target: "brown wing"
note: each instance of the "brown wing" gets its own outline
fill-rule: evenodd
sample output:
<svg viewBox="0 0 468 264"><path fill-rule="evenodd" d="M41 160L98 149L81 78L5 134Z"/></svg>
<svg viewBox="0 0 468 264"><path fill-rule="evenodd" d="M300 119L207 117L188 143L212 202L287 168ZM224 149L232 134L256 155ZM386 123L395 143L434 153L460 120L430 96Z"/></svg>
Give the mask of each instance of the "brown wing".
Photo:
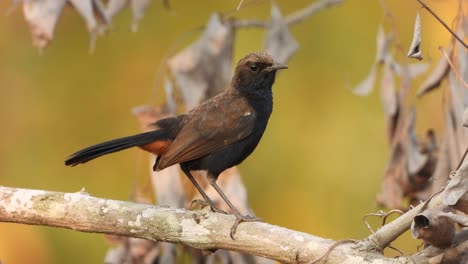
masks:
<svg viewBox="0 0 468 264"><path fill-rule="evenodd" d="M214 100L210 100L209 104L204 104L197 108L187 116L187 122L175 139L169 146L166 152L162 155L157 169L163 169L169 166L179 163L199 158L221 149L246 137L253 131L255 119L255 113L247 102L242 97L232 97L226 98L222 96Z"/></svg>

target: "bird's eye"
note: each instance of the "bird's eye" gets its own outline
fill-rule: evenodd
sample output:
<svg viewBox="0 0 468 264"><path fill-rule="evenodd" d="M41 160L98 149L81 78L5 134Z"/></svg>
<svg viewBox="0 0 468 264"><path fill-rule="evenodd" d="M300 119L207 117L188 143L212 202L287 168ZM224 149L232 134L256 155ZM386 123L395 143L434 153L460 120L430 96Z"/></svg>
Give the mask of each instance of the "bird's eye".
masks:
<svg viewBox="0 0 468 264"><path fill-rule="evenodd" d="M254 63L250 65L250 70L253 72L257 72L259 67L258 66L258 65Z"/></svg>

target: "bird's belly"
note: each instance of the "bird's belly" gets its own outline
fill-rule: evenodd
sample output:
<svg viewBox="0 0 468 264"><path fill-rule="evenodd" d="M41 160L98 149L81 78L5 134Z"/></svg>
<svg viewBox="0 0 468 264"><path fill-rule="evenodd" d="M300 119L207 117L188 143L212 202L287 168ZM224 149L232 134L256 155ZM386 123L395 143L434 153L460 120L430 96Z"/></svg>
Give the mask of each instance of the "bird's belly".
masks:
<svg viewBox="0 0 468 264"><path fill-rule="evenodd" d="M263 133L259 134L260 135L255 134L235 143L229 145L224 148L213 153L195 160L184 162L184 165L188 167L191 170L206 170L212 175L216 177L222 172L227 169L234 166L239 164L252 153L258 144Z"/></svg>

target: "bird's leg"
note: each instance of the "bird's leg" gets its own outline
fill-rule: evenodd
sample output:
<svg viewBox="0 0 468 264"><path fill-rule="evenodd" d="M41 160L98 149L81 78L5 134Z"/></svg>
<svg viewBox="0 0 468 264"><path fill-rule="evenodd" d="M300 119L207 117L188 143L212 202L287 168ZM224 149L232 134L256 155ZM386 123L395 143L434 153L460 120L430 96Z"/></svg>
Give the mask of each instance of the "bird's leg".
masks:
<svg viewBox="0 0 468 264"><path fill-rule="evenodd" d="M197 199L197 200L192 201L192 207L195 203L200 204L203 206L210 206L211 210L215 212L226 214L228 214L226 212L216 207L214 203L204 191L203 189L198 183L193 176L190 171L182 166L181 167L183 171L193 184L205 200L205 204L203 201Z"/></svg>
<svg viewBox="0 0 468 264"><path fill-rule="evenodd" d="M218 193L230 208L234 214L236 218L236 222L234 224L231 228L230 236L234 241L234 235L239 224L243 222L263 222L262 218L253 217L249 215L242 215L227 197L221 189L217 184L216 181L216 177L215 177L209 173L208 174L208 179L210 184Z"/></svg>

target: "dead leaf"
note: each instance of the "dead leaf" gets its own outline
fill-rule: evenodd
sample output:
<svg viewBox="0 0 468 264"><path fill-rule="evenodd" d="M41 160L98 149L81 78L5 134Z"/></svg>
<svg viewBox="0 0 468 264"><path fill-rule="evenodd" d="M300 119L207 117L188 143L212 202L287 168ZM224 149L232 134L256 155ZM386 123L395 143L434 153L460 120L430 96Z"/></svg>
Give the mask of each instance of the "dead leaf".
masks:
<svg viewBox="0 0 468 264"><path fill-rule="evenodd" d="M131 27L132 31L134 32L138 31L138 24L140 20L144 17L144 14L150 3L150 0L110 0L107 5L106 12L107 16L111 19L126 7L130 4L132 9L133 19ZM163 2L167 9L169 6L169 1L165 0Z"/></svg>
<svg viewBox="0 0 468 264"><path fill-rule="evenodd" d="M109 249L105 257L104 263L109 264L137 263L155 263L158 258L160 254L160 250L158 246L160 243L148 240L135 238L121 238L122 240L118 246L113 248Z"/></svg>
<svg viewBox="0 0 468 264"><path fill-rule="evenodd" d="M382 25L379 25L376 41L377 42L376 55L376 63L380 64L385 62L390 55L388 51L389 46L391 42L393 39L393 34L385 35L385 33L384 29Z"/></svg>
<svg viewBox="0 0 468 264"><path fill-rule="evenodd" d="M427 93L440 86L440 85L442 81L447 75L449 71L449 65L446 59L442 56L441 58L435 67L426 79L418 90L417 94L419 97Z"/></svg>
<svg viewBox="0 0 468 264"><path fill-rule="evenodd" d="M38 0L34 1L23 1L23 11L25 18L29 25L31 33L32 33L33 45L41 49L45 48L49 42L53 37L54 31L56 24L67 1L68 0Z"/></svg>
<svg viewBox="0 0 468 264"><path fill-rule="evenodd" d="M411 63L407 65L407 69L409 72L409 77L411 78L415 78L421 75L427 71L430 65L431 64L425 63ZM396 74L401 77L403 76L403 69L401 65L400 65L396 62L395 61L393 65L394 67L393 68Z"/></svg>
<svg viewBox="0 0 468 264"><path fill-rule="evenodd" d="M353 93L360 96L365 96L369 95L373 88L374 87L376 78L377 70L375 65L373 65L373 66L367 77L353 89Z"/></svg>
<svg viewBox="0 0 468 264"><path fill-rule="evenodd" d="M176 99L175 98L174 93L173 84L170 79L167 79L166 77L165 81L164 86L166 97L166 108L168 113L175 114L177 109Z"/></svg>
<svg viewBox="0 0 468 264"><path fill-rule="evenodd" d="M128 5L128 1L130 0L109 0L107 6L106 11L106 15L111 19L124 8Z"/></svg>
<svg viewBox="0 0 468 264"><path fill-rule="evenodd" d="M299 46L297 42L291 34L278 6L273 3L271 10L271 20L269 24L265 39L265 43L264 45L265 49L274 59L276 61L280 63L286 63L293 54L295 53Z"/></svg>
<svg viewBox="0 0 468 264"><path fill-rule="evenodd" d="M451 246L455 235L455 229L454 225L452 221L446 217L440 217L441 211L437 210L426 210L421 213L415 216L411 225L412 236L417 239L421 239L425 242L442 249L447 248Z"/></svg>
<svg viewBox="0 0 468 264"><path fill-rule="evenodd" d="M465 227L467 227L468 225L468 217L467 215L455 214L451 212L440 212L439 215L439 217L445 217L452 221L453 222Z"/></svg>
<svg viewBox="0 0 468 264"><path fill-rule="evenodd" d="M445 189L443 196L443 202L445 205L452 206L456 205L459 200L468 192L468 162L465 161L448 183Z"/></svg>
<svg viewBox="0 0 468 264"><path fill-rule="evenodd" d="M463 113L463 118L462 123L463 121L463 126L468 127L468 107L466 108L465 109Z"/></svg>
<svg viewBox="0 0 468 264"><path fill-rule="evenodd" d="M420 17L419 12L417 12L415 21L413 39L409 50L407 56L410 58L415 58L419 60L423 59L421 47L421 21Z"/></svg>
<svg viewBox="0 0 468 264"><path fill-rule="evenodd" d="M387 165L381 185L380 191L377 195L376 199L378 205L383 206L390 208L401 208L403 200L404 194L404 189L401 185L406 182L407 177L406 158L404 153L400 146L396 146L392 151L391 157Z"/></svg>
<svg viewBox="0 0 468 264"><path fill-rule="evenodd" d="M133 20L132 25L131 27L133 32L136 32L138 29L138 25L139 21L143 18L145 10L148 8L150 1L151 0L131 0L132 11L133 15Z"/></svg>
<svg viewBox="0 0 468 264"><path fill-rule="evenodd" d="M91 52L94 50L95 40L98 33L105 29L110 22L110 20L107 15L104 7L100 0L69 0L69 2L81 16L85 21L87 25L88 30L91 36L90 48Z"/></svg>
<svg viewBox="0 0 468 264"><path fill-rule="evenodd" d="M408 126L408 133L409 137L408 138L407 151L408 163L407 161L408 171L409 175L415 175L419 173L428 161L428 156L421 153L419 144L416 136L415 127L415 110L413 109L410 114L409 119L410 117L410 122Z"/></svg>
<svg viewBox="0 0 468 264"><path fill-rule="evenodd" d="M85 0L87 1L79 0L69 0L70 3L75 9L84 19L87 25L88 31L92 34L97 34L100 25L107 25L109 22L109 18L108 18L103 5L99 0Z"/></svg>
<svg viewBox="0 0 468 264"><path fill-rule="evenodd" d="M36 0L34 1L23 1L23 10L26 21L29 23L30 28L33 38L33 45L41 49L45 48L49 42L53 37L55 27L66 3L70 3L75 9L84 19L91 34L91 51L94 46L94 40L101 27L107 25L109 21L105 13L104 8L100 0Z"/></svg>
<svg viewBox="0 0 468 264"><path fill-rule="evenodd" d="M442 141L439 153L437 157L437 161L434 172L431 177L432 185L430 190L426 197L420 197L423 198L427 198L432 194L437 192L441 190L448 180L451 169L450 158L450 152L449 148L450 146L448 136L449 138L449 134L445 132L444 137Z"/></svg>
<svg viewBox="0 0 468 264"><path fill-rule="evenodd" d="M461 249L461 253L455 248L448 248L444 250L444 252L442 258L440 262L442 264L457 264L468 263L468 250L466 249Z"/></svg>
<svg viewBox="0 0 468 264"><path fill-rule="evenodd" d="M387 118L391 117L395 115L397 110L397 96L395 86L395 82L394 78L393 71L389 63L385 63L384 66L383 73L381 81L381 101L383 106L384 112Z"/></svg>
<svg viewBox="0 0 468 264"><path fill-rule="evenodd" d="M419 76L427 71L430 65L431 64L425 63L412 63L408 65L409 71L411 77L414 78Z"/></svg>
<svg viewBox="0 0 468 264"><path fill-rule="evenodd" d="M233 29L229 23L223 23L220 19L219 14L213 14L210 19L202 35L197 41L169 59L168 64L169 71L177 88L181 91L186 106L189 110L194 107L204 100L213 96L224 90L230 83L232 75L233 44L234 38Z"/></svg>

